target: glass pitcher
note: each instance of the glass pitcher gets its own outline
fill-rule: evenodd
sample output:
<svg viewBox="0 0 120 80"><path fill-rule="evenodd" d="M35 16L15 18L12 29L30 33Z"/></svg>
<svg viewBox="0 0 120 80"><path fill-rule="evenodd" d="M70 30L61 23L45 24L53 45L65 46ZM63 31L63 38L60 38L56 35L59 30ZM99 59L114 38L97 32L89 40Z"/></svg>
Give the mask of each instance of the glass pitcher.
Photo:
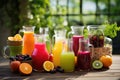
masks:
<svg viewBox="0 0 120 80"><path fill-rule="evenodd" d="M60 66L60 57L63 47L63 42L65 45L67 51L67 47L66 36L66 30L54 30L55 35L53 37L54 41L54 45L52 50L53 56L53 62L56 67L59 66ZM55 39L54 40L54 38L55 38Z"/></svg>
<svg viewBox="0 0 120 80"><path fill-rule="evenodd" d="M24 31L23 40L23 47L22 54L27 54L31 56L34 49L35 40L34 37L34 32L35 26L23 26Z"/></svg>
<svg viewBox="0 0 120 80"><path fill-rule="evenodd" d="M71 30L73 30L68 33L68 38L73 40L73 50L76 57L78 52L79 46L79 39L83 39L83 34L84 26L71 26Z"/></svg>
<svg viewBox="0 0 120 80"><path fill-rule="evenodd" d="M35 37L37 40L35 42L35 47L33 51L32 58L33 70L41 72L43 69L43 63L48 60L49 60L49 54L46 48L46 45L44 41L43 42L39 42L39 40L38 40L40 37L40 35L36 35Z"/></svg>

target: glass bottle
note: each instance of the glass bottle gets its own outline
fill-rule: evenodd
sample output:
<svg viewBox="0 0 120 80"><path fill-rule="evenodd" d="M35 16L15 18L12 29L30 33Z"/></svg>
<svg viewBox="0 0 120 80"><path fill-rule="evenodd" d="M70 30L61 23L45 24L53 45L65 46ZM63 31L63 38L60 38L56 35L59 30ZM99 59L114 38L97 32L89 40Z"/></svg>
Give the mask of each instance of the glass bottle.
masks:
<svg viewBox="0 0 120 80"><path fill-rule="evenodd" d="M90 70L91 68L91 53L89 49L89 43L87 39L80 39L79 42L79 48L77 56L77 66L78 70Z"/></svg>
<svg viewBox="0 0 120 80"><path fill-rule="evenodd" d="M73 50L76 57L78 52L79 46L79 39L83 39L83 34L84 26L71 26L71 30L73 30L69 32L68 35L69 39L72 39L73 41Z"/></svg>
<svg viewBox="0 0 120 80"><path fill-rule="evenodd" d="M61 54L60 61L60 65L62 69L64 69L65 72L73 72L75 67L75 56L73 51L72 48L73 43L72 40L68 42L71 42L67 44L69 44L68 48L69 48L67 52L65 49L64 42L63 45L63 50Z"/></svg>

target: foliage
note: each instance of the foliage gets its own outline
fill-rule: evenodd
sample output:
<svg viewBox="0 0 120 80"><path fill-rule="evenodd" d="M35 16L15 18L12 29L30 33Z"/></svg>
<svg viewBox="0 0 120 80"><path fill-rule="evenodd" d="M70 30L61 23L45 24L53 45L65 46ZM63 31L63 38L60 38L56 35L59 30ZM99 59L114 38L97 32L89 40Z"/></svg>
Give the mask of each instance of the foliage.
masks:
<svg viewBox="0 0 120 80"><path fill-rule="evenodd" d="M18 26L19 22L19 6L18 8L19 3L18 0L13 1L15 0L0 0L0 25L3 25L0 27L5 27L10 29L11 31L11 33L12 35L16 33L20 28L20 26Z"/></svg>
<svg viewBox="0 0 120 80"><path fill-rule="evenodd" d="M116 23L114 23L110 24L109 22L105 22L103 25L103 27L104 35L109 37L112 38L116 37L117 36L117 32L120 31L120 27L116 25L118 24Z"/></svg>

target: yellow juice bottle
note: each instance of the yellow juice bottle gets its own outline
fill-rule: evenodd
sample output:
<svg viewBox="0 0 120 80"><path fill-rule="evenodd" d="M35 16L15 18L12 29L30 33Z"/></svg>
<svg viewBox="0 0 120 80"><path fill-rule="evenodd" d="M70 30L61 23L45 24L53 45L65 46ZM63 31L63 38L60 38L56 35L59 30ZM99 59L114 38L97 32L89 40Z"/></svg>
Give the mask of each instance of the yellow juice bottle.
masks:
<svg viewBox="0 0 120 80"><path fill-rule="evenodd" d="M55 67L60 66L60 57L62 50L63 45L63 41L61 40L62 41L58 40L60 41L55 42L55 44L52 51L53 55L53 62L55 66Z"/></svg>

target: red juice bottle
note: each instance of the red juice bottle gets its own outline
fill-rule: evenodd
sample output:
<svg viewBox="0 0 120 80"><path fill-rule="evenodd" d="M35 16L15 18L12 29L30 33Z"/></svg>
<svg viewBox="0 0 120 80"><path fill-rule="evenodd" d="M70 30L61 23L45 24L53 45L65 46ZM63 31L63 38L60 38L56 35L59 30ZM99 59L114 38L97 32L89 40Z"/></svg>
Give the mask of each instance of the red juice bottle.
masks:
<svg viewBox="0 0 120 80"><path fill-rule="evenodd" d="M72 40L73 38L73 50L76 57L78 52L79 46L79 39L83 39L84 37L80 35L73 35Z"/></svg>
<svg viewBox="0 0 120 80"><path fill-rule="evenodd" d="M46 47L45 43L35 43L35 48L32 55L32 59L33 69L36 71L42 71L43 69L43 64L45 60L46 62L49 58L49 54L46 48Z"/></svg>
<svg viewBox="0 0 120 80"><path fill-rule="evenodd" d="M91 67L91 51L90 53L89 48L88 43L89 45L88 40L82 39L80 40L79 41L79 50L77 56L77 68L80 70L89 70Z"/></svg>

